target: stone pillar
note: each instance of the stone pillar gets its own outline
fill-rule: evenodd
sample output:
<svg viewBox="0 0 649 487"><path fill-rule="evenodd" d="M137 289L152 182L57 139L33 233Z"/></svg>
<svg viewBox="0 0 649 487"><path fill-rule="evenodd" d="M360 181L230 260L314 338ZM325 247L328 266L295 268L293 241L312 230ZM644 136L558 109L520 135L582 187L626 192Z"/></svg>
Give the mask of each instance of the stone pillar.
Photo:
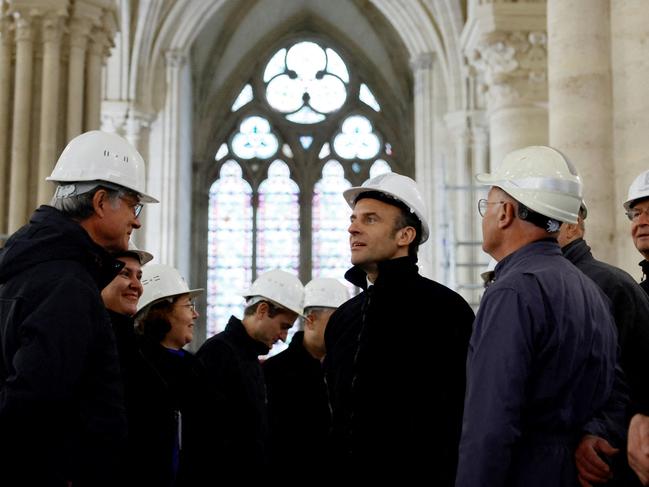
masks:
<svg viewBox="0 0 649 487"><path fill-rule="evenodd" d="M506 154L512 150L531 145L548 144L546 52L546 19L544 2L528 3L495 2L479 4L474 8L462 34L462 44L468 60L478 75L478 82L484 91L489 124L490 158L492 166L497 166Z"/></svg>
<svg viewBox="0 0 649 487"><path fill-rule="evenodd" d="M8 201L6 188L8 182L9 156L10 110L10 96L12 84L12 77L14 73L12 67L12 48L13 34L11 20L3 16L0 20L0 193L0 234L5 234L7 231L7 207Z"/></svg>
<svg viewBox="0 0 649 487"><path fill-rule="evenodd" d="M586 223L588 239L598 259L613 263L615 250L613 246L615 207L620 214L622 201L614 201L614 192L610 190L614 175L613 166L613 127L610 36L611 28L609 6L609 0L575 0L568 2L557 0L548 0L548 27L549 45L548 60L550 120L550 144L560 150L575 164L584 183L584 195L590 212Z"/></svg>
<svg viewBox="0 0 649 487"><path fill-rule="evenodd" d="M649 168L649 83L649 68L647 46L649 35L649 3L645 0L618 0L610 2L611 14L611 41L614 110L613 115L614 124L613 129L615 143L613 155L615 178L615 195L611 205L616 224L614 247L617 252L617 264L624 268L638 281L642 272L637 264L641 259L630 238L630 223L622 212L622 203L626 200L628 187L636 176ZM610 193L611 183L594 187ZM587 237L589 241L598 237L595 233L588 230ZM586 197L592 198L589 190Z"/></svg>
<svg viewBox="0 0 649 487"><path fill-rule="evenodd" d="M434 210L436 191L434 173L434 165L441 161L435 160L434 119L435 110L433 85L434 81L435 57L433 53L422 53L412 60L411 65L414 75L415 146L415 175L427 208L426 217L430 226L430 239L419 248L419 264L422 275L433 277L438 265L435 252L436 243L439 238L438 224Z"/></svg>
<svg viewBox="0 0 649 487"><path fill-rule="evenodd" d="M12 132L11 165L9 196L9 207L8 230L11 234L27 222L28 214L27 204L29 167L29 151L31 143L30 134L32 87L33 51L33 20L21 12L14 13L16 28L16 56Z"/></svg>
<svg viewBox="0 0 649 487"><path fill-rule="evenodd" d="M68 141L81 133L83 125L83 112L85 80L85 62L88 37L92 25L89 19L80 17L73 19L70 25L69 44L68 87L67 114L67 123L66 140Z"/></svg>
<svg viewBox="0 0 649 487"><path fill-rule="evenodd" d="M103 55L107 41L107 35L99 28L95 28L92 32L87 53L85 105L84 131L95 130L100 129L101 89L101 82L102 60Z"/></svg>
<svg viewBox="0 0 649 487"><path fill-rule="evenodd" d="M43 40L44 46L43 53L42 88L40 126L39 161L37 179L37 205L48 203L53 193L53 187L51 182L46 181L46 177L50 175L58 154L57 140L59 107L58 99L60 80L61 56L62 20L60 14L50 14L43 21Z"/></svg>

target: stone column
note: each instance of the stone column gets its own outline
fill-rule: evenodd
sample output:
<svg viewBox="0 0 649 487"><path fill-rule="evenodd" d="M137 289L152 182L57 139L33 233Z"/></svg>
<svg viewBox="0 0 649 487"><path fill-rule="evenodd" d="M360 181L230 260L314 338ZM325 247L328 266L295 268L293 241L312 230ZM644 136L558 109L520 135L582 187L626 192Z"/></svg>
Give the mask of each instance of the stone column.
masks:
<svg viewBox="0 0 649 487"><path fill-rule="evenodd" d="M630 238L630 223L622 212L621 204L626 200L628 187L636 176L649 168L649 78L647 43L649 37L649 3L644 0L617 0L610 3L611 13L612 59L614 114L614 149L613 156L615 176L615 195L611 204L616 224L614 247L617 252L616 262L638 280L641 276L640 268L637 264L641 259ZM595 187L610 193L611 183ZM587 234L588 240L595 239L597 235L589 230ZM586 196L592 200L590 189Z"/></svg>
<svg viewBox="0 0 649 487"><path fill-rule="evenodd" d="M548 144L547 90L546 17L544 2L484 2L474 6L462 34L462 45L469 62L478 76L477 82L484 92L489 125L490 157L492 168L496 167L509 151L531 145Z"/></svg>
<svg viewBox="0 0 649 487"><path fill-rule="evenodd" d="M544 32L520 32L500 34L496 37L479 44L471 54L470 61L480 75L482 87L485 91L489 124L490 160L496 167L509 151L531 145L545 145L548 141L547 87L546 70L546 36Z"/></svg>
<svg viewBox="0 0 649 487"><path fill-rule="evenodd" d="M87 55L85 103L84 131L95 130L100 129L101 93L101 82L102 60L103 55L107 41L107 35L101 28L94 28L92 33L87 51Z"/></svg>
<svg viewBox="0 0 649 487"><path fill-rule="evenodd" d="M44 46L42 80L42 88L40 125L39 161L37 179L38 190L37 195L37 205L48 203L51 198L53 190L52 183L46 181L46 177L50 175L58 154L57 139L59 116L58 94L59 94L61 58L62 20L59 14L51 14L44 19L43 26L43 40Z"/></svg>
<svg viewBox="0 0 649 487"><path fill-rule="evenodd" d="M15 86L13 102L13 120L11 156L11 172L10 176L8 232L12 233L26 223L28 218L27 210L29 164L30 134L32 87L33 51L33 20L21 12L14 13L16 28L16 49Z"/></svg>
<svg viewBox="0 0 649 487"><path fill-rule="evenodd" d="M421 246L419 250L419 264L422 275L433 277L438 265L435 249L439 238L438 225L433 210L435 202L436 189L434 175L434 165L441 161L435 160L434 120L435 110L433 85L434 81L435 57L433 53L422 53L412 60L411 65L414 75L415 144L415 175L427 208L426 217L430 226L430 234L428 242Z"/></svg>
<svg viewBox="0 0 649 487"><path fill-rule="evenodd" d="M92 26L90 20L86 18L74 18L70 24L69 47L68 82L67 119L67 125L66 140L70 140L82 132L83 122L83 111L85 80L85 62L88 37Z"/></svg>
<svg viewBox="0 0 649 487"><path fill-rule="evenodd" d="M0 234L5 234L7 231L7 192L5 189L8 183L7 179L9 163L9 153L10 113L9 107L10 101L11 79L14 73L12 67L12 46L13 36L11 19L3 16L0 20L0 192Z"/></svg>
<svg viewBox="0 0 649 487"><path fill-rule="evenodd" d="M548 0L548 27L549 45L548 60L550 119L550 144L563 152L576 166L584 183L584 194L589 210L589 216L586 222L588 239L598 259L613 263L615 250L613 245L615 209L620 214L622 201L615 201L611 185L614 177L613 164L613 128L610 36L611 29L609 5L613 3L608 0L573 0L569 2L558 0Z"/></svg>

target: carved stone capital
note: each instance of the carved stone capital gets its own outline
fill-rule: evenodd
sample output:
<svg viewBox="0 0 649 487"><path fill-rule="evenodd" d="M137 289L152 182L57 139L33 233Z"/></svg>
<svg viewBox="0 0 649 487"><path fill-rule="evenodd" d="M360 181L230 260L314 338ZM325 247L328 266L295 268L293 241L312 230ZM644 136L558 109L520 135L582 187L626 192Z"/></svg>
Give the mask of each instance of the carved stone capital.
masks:
<svg viewBox="0 0 649 487"><path fill-rule="evenodd" d="M81 17L82 18L75 18L70 22L69 31L70 33L69 38L70 46L82 49L86 49L90 32L92 28L92 22L90 19Z"/></svg>
<svg viewBox="0 0 649 487"><path fill-rule="evenodd" d="M43 42L46 44L51 43L60 43L62 37L63 31L63 19L61 15L53 14L48 14L43 18L42 25Z"/></svg>
<svg viewBox="0 0 649 487"><path fill-rule="evenodd" d="M16 43L25 42L29 42L33 41L34 37L33 21L31 17L23 13L16 12L14 13L15 35L15 39Z"/></svg>
<svg viewBox="0 0 649 487"><path fill-rule="evenodd" d="M183 51L173 49L175 50L169 50L165 52L165 65L169 68L179 68L183 66L187 62L188 58L187 54Z"/></svg>
<svg viewBox="0 0 649 487"><path fill-rule="evenodd" d="M492 110L506 106L510 106L547 101L547 37L545 32L537 31L528 32L518 31L514 32L501 33L487 37L469 54L468 61L475 70L480 88L485 92L488 109Z"/></svg>
<svg viewBox="0 0 649 487"><path fill-rule="evenodd" d="M428 70L432 69L435 59L435 54L431 52L425 52L413 57L410 63L412 71L416 73L417 71L424 70Z"/></svg>

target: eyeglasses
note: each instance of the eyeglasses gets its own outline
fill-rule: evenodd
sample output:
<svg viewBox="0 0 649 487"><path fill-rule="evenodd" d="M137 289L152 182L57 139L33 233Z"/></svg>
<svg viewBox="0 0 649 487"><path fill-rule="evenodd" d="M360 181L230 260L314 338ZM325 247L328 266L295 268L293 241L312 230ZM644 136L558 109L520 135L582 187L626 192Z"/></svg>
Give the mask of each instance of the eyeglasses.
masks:
<svg viewBox="0 0 649 487"><path fill-rule="evenodd" d="M486 199L480 199L478 202L478 211L481 217L484 217L487 209L488 205L497 204L502 204L507 203L504 201L490 202Z"/></svg>
<svg viewBox="0 0 649 487"><path fill-rule="evenodd" d="M190 301L190 303L186 304L182 304L178 306L186 307L190 308L191 311L194 312L196 311L196 305L194 301Z"/></svg>
<svg viewBox="0 0 649 487"><path fill-rule="evenodd" d="M627 210L625 213L630 221L637 221L643 213L645 213L649 215L649 208L642 209L638 208L634 208Z"/></svg>
<svg viewBox="0 0 649 487"><path fill-rule="evenodd" d="M128 205L133 211L135 217L138 218L143 208L143 204L138 202L137 203L133 203L127 199L123 196L120 196L120 200L121 199L127 203Z"/></svg>

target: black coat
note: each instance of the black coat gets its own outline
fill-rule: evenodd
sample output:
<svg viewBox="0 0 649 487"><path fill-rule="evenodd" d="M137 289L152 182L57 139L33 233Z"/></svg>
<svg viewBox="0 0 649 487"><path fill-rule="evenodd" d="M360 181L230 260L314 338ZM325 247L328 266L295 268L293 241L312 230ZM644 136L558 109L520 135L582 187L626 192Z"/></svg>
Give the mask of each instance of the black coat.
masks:
<svg viewBox="0 0 649 487"><path fill-rule="evenodd" d="M644 259L638 264L641 266L643 273L643 278L641 282L640 281L640 285L645 292L649 295L649 279L646 277L649 276L649 261L648 261Z"/></svg>
<svg viewBox="0 0 649 487"><path fill-rule="evenodd" d="M442 285L419 275L415 258L405 257L379 263L378 277L374 285L340 306L330 319L325 334L327 354L324 363L333 416L331 468L350 473L355 477L373 477L398 475L402 479L426 479L426 484L440 486L453 485L462 418L465 386L465 362L474 314L471 308L458 294ZM366 275L360 268L353 268L344 275L352 284L366 288Z"/></svg>
<svg viewBox="0 0 649 487"><path fill-rule="evenodd" d="M1 484L6 485L64 485L69 479L76 485L115 485L119 459L126 434L126 422L115 338L99 291L112 280L123 265L95 243L81 226L52 207L42 206L32 216L30 222L10 237L0 255L0 440ZM14 472L20 480L9 480Z"/></svg>
<svg viewBox="0 0 649 487"><path fill-rule="evenodd" d="M295 332L288 349L266 360L262 366L266 380L271 438L270 445L270 457L273 465L280 465L288 462L292 472L319 472L328 467L325 462L326 445L331 421L327 393L321 362L310 354L303 345L304 331Z"/></svg>
<svg viewBox="0 0 649 487"><path fill-rule="evenodd" d="M185 416L186 437L185 450L187 460L186 469L183 473L184 485L200 486L229 485L235 481L241 485L249 485L255 481L269 480L271 473L268 458L268 424L265 385L263 373L257 356L268 353L268 346L249 337L240 319L231 317L224 331L208 339L196 354L201 381L200 395L193 410Z"/></svg>
<svg viewBox="0 0 649 487"><path fill-rule="evenodd" d="M562 248L563 255L597 284L609 298L612 304L612 311L618 331L618 339L621 352L621 364L624 371L630 388L633 411L649 415L649 384L647 380L649 373L649 298L629 274L618 268L595 259L592 255L590 248L583 239L578 239Z"/></svg>

